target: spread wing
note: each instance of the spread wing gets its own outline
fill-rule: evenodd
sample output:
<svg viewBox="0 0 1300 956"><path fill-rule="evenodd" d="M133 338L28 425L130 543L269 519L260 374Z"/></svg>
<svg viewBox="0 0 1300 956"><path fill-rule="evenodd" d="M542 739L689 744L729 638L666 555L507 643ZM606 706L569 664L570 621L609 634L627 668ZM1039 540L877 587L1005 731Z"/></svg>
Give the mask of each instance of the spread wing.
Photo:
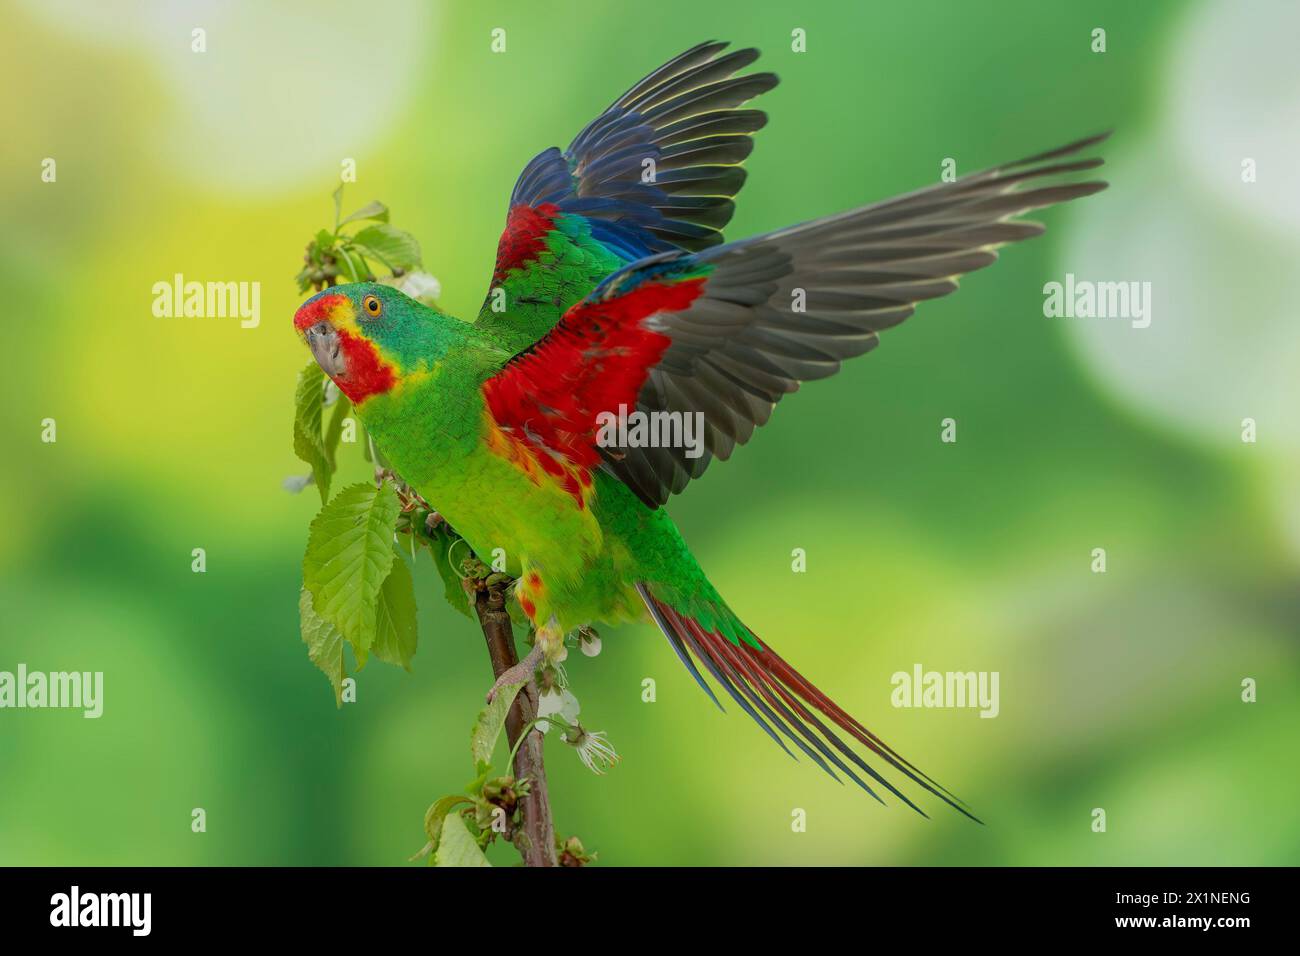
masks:
<svg viewBox="0 0 1300 956"><path fill-rule="evenodd" d="M698 252L670 251L646 258L619 271L569 310L551 333L509 362L483 386L490 410L500 428L544 454L579 468L604 467L625 482L649 507L657 507L704 472L713 456L725 459L769 418L777 401L806 381L830 376L844 360L874 348L880 332L910 317L917 302L953 293L960 276L993 263L998 246L1041 234L1041 224L1013 219L1024 212L1101 191L1104 181L1062 181L1068 174L1100 166L1102 159L1063 159L1103 139L1103 135L877 204ZM602 413L617 413L620 403L644 412L703 413L706 452L692 459L682 447L617 448L599 443Z"/></svg>
<svg viewBox="0 0 1300 956"><path fill-rule="evenodd" d="M752 134L767 122L764 112L738 108L778 82L773 73L734 75L757 59L758 50L744 49L724 54L725 42L707 42L680 54L638 82L584 129L563 153L554 146L537 155L523 170L514 188L490 287L478 319L479 326L517 349L536 341L556 324L566 309L618 268L648 255L676 249L700 250L722 242L721 231L734 213L734 198L746 179L740 164L752 152Z"/></svg>

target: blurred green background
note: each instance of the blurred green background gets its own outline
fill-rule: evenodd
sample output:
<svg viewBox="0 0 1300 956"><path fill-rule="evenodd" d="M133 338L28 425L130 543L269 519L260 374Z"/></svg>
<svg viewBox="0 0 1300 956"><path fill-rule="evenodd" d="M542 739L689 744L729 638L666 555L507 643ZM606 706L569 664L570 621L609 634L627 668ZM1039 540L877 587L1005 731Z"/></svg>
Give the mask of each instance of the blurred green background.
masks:
<svg viewBox="0 0 1300 956"><path fill-rule="evenodd" d="M449 311L473 316L483 296L513 179L533 153L568 139L644 72L705 37L759 46L783 83L761 101L768 114L729 235L737 238L930 183L950 156L962 174L1111 127L1109 192L1044 216L1050 230L886 336L882 349L785 402L755 441L671 504L674 515L719 589L757 632L902 753L964 797L989 824L981 828L928 800L934 820L878 803L783 754L734 707L718 715L650 625L606 631L600 657L570 656L569 674L589 727L606 730L624 759L606 778L593 777L557 739L546 743L557 826L614 864L1276 864L1300 862L1296 760L1300 531L1294 295L1279 269L1300 254L1294 162L1297 77L1263 48L1297 34L1293 4L1101 3L662 3L650 10L618 3L108 4L5 0L0 50L6 114L0 145L0 276L7 304L0 502L0 669L103 670L106 712L97 722L68 711L0 711L0 864L399 864L422 845L425 807L469 780L468 731L490 678L480 632L443 605L424 555L420 645L411 675L373 661L360 675L358 701L337 711L326 679L309 663L296 626L301 554L317 495L289 495L293 379L307 357L290 328L303 243L328 222L342 159L358 162L346 205L381 198L419 239ZM1155 282L1153 324L1044 318L1042 285L1065 276ZM890 674L924 668L1001 672L1001 714L892 708ZM262 323L152 317L152 284L180 272L190 279L261 282ZM957 418L959 442L940 444L939 421ZM1259 442L1240 442L1241 418L1257 418ZM1090 573L1092 548L1108 549L1108 573ZM1258 160L1258 182L1241 182L1241 157ZM492 28L507 29L507 53L489 52ZM40 442L43 418L57 419L58 443ZM791 573L792 548L807 549L808 572ZM207 30L207 53L190 52L192 28ZM42 158L57 159L57 183L40 181ZM1258 703L1240 701L1245 677L1259 681ZM207 573L191 573L193 547L207 549ZM207 810L207 833L190 832L193 807ZM658 701L641 703L642 678L657 680ZM1091 832L1092 808L1107 810L1108 832ZM807 833L791 832L792 809L808 811ZM791 51L792 29L807 30L807 53ZM1093 28L1107 30L1106 53L1091 52ZM366 477L357 455L344 478Z"/></svg>

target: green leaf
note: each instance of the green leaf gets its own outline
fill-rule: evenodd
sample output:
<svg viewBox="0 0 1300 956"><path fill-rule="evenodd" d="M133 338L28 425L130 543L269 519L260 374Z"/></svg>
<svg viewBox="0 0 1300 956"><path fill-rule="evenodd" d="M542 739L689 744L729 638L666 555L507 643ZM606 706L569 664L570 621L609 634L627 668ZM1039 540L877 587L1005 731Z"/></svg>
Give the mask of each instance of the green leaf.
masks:
<svg viewBox="0 0 1300 956"><path fill-rule="evenodd" d="M327 677L334 688L337 706L342 707L342 684L346 676L343 636L336 628L314 611L309 590L302 588L300 594L300 627L302 639L307 646L309 658Z"/></svg>
<svg viewBox="0 0 1300 956"><path fill-rule="evenodd" d="M340 221L342 204L342 195L345 184L340 184L340 186L336 189L332 195L335 212L335 232L336 234L341 223Z"/></svg>
<svg viewBox="0 0 1300 956"><path fill-rule="evenodd" d="M430 806L426 813L424 825L430 842L430 852L435 852L441 839L444 820L456 807L462 804L469 804L473 802L470 798L464 795L450 795L440 799Z"/></svg>
<svg viewBox="0 0 1300 956"><path fill-rule="evenodd" d="M382 450L374 441L372 436L367 436L370 457L376 465L382 468L388 468L390 464Z"/></svg>
<svg viewBox="0 0 1300 956"><path fill-rule="evenodd" d="M391 271L398 269L409 270L419 265L421 261L421 252L418 242L413 236L386 223L366 227L350 237L350 245L365 255L380 261Z"/></svg>
<svg viewBox="0 0 1300 956"><path fill-rule="evenodd" d="M386 223L389 221L389 211L387 206L381 202L375 200L362 207L345 218L339 224L340 226L351 222L365 220L375 220Z"/></svg>
<svg viewBox="0 0 1300 956"><path fill-rule="evenodd" d="M311 466L313 477L321 496L322 504L328 501L331 476L333 470L322 432L322 411L324 375L319 366L313 360L299 374L295 397L294 448L296 456Z"/></svg>
<svg viewBox="0 0 1300 956"><path fill-rule="evenodd" d="M344 247L340 247L337 251L337 258L336 262L340 269L340 276L351 282L360 282L365 275L359 255L354 261L353 255Z"/></svg>
<svg viewBox="0 0 1300 956"><path fill-rule="evenodd" d="M396 558L380 590L377 611L376 636L371 650L380 660L410 670L410 662L416 651L417 638L416 601L412 576L404 560Z"/></svg>
<svg viewBox="0 0 1300 956"><path fill-rule="evenodd" d="M505 723L506 717L519 691L527 681L505 685L498 692L492 702L485 707L479 714L471 734L471 753L476 765L490 764L492 754Z"/></svg>
<svg viewBox="0 0 1300 956"><path fill-rule="evenodd" d="M531 620L527 617L518 601L512 600L506 601L506 609L513 625L518 626L521 630L526 631L532 626Z"/></svg>
<svg viewBox="0 0 1300 956"><path fill-rule="evenodd" d="M359 281L370 281L370 277L374 276L374 270L363 254L364 250L359 247L353 247L352 254L359 265L357 271Z"/></svg>
<svg viewBox="0 0 1300 956"><path fill-rule="evenodd" d="M320 229L315 238L316 249L322 252L330 249L334 243L335 237L329 230Z"/></svg>
<svg viewBox="0 0 1300 956"><path fill-rule="evenodd" d="M451 606L470 619L476 621L478 616L470 606L468 597L461 583L460 571L452 562L458 558L462 558L470 553L468 545L458 536L449 531L445 523L439 523L432 532L425 534L423 539L429 546L436 569L444 584L445 599Z"/></svg>
<svg viewBox="0 0 1300 956"><path fill-rule="evenodd" d="M466 786L467 792L474 794L480 794L488 779L493 776L491 764L486 762L481 762L476 765L475 771L477 777Z"/></svg>
<svg viewBox="0 0 1300 956"><path fill-rule="evenodd" d="M344 422L352 410L351 401L345 396L340 393L334 404L330 422L324 437L324 450L329 463L332 469L337 468L337 448L340 441Z"/></svg>
<svg viewBox="0 0 1300 956"><path fill-rule="evenodd" d="M491 866L477 842L468 829L462 817L458 814L450 814L444 818L441 837L434 859L434 867L484 867Z"/></svg>
<svg viewBox="0 0 1300 956"><path fill-rule="evenodd" d="M377 635L379 592L392 567L395 555L393 549L394 528L401 507L392 484L385 480L379 487L366 483L352 485L342 491L320 511L312 522L303 566L304 586L311 592L314 610L337 628L352 647L362 667Z"/></svg>

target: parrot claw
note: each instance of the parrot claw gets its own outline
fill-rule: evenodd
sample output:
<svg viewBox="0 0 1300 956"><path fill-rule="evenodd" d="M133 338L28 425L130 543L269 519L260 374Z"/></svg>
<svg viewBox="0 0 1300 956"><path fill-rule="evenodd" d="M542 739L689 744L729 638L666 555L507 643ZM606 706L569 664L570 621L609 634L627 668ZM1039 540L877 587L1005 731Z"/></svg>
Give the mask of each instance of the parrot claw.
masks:
<svg viewBox="0 0 1300 956"><path fill-rule="evenodd" d="M543 648L539 642L532 649L526 657L501 673L496 680L486 696L487 703L492 703L501 688L513 684L522 683L532 678L537 667L543 656Z"/></svg>

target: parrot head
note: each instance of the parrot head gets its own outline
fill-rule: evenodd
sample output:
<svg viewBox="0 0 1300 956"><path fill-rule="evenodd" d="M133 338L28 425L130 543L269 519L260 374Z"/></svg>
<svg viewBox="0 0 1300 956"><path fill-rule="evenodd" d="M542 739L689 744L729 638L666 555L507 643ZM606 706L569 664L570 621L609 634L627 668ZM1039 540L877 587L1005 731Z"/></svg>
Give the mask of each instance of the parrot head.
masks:
<svg viewBox="0 0 1300 956"><path fill-rule="evenodd" d="M318 365L355 404L390 390L406 374L427 363L427 345L431 337L431 318L439 314L392 287L377 283L358 283L331 287L307 299L294 315L294 326L311 351Z"/></svg>

